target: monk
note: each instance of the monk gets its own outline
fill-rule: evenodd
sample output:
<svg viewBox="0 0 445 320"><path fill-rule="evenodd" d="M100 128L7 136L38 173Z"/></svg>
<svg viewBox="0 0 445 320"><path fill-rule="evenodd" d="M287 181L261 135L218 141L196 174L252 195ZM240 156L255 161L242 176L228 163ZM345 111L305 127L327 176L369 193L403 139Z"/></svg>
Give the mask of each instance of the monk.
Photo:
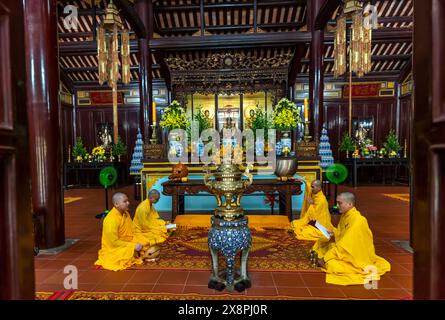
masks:
<svg viewBox="0 0 445 320"><path fill-rule="evenodd" d="M166 227L167 222L160 218L160 217L153 205L159 201L160 195L159 191L152 189L154 190L149 191L147 199L140 203L137 208L133 221L133 223L135 238L142 243L152 246L164 242L168 238L169 234Z"/></svg>
<svg viewBox="0 0 445 320"><path fill-rule="evenodd" d="M322 188L322 182L319 180L314 180L310 185L303 180L306 185L305 196L301 213L300 218L291 222L291 227L294 232L297 239L302 240L317 240L324 236L321 231L314 226L316 220L317 221L326 228L333 231L333 227L331 223L331 219L328 202L325 196L321 190Z"/></svg>
<svg viewBox="0 0 445 320"><path fill-rule="evenodd" d="M341 214L340 220L337 229L328 232L331 236L330 240L319 239L315 244L313 248L318 257L318 266L322 267L326 274L326 282L331 284L344 285L367 284L372 280L379 280L382 275L390 270L390 266L389 262L375 254L375 250L373 242L373 236L366 219L355 207L355 195L349 192L343 192L337 196L337 205Z"/></svg>
<svg viewBox="0 0 445 320"><path fill-rule="evenodd" d="M94 264L100 266L106 269L114 271L123 270L134 265L142 264L143 260L139 256L143 253L145 249L143 244L134 238L132 221L128 211L130 203L127 196L123 193L115 193L112 198L113 208L107 215L103 221L102 242L98 255L98 259Z"/></svg>

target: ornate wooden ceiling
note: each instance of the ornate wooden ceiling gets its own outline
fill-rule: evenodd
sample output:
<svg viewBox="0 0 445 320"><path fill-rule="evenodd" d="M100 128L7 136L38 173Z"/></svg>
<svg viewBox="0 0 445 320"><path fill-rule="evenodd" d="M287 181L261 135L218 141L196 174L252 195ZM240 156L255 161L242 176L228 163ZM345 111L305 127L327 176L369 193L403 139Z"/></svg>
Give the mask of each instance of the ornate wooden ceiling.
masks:
<svg viewBox="0 0 445 320"><path fill-rule="evenodd" d="M150 42L153 64L152 75L154 80L162 81L167 72L174 74L168 67L173 58L181 59L189 63L208 59L216 54L243 55L252 59L277 59L284 53L292 55L285 66L291 77L307 77L309 70L309 52L311 36L307 29L307 0L233 0L229 1L215 0L153 0L153 38ZM64 80L72 86L97 85L98 81L95 35L93 31L101 21L105 6L105 0L58 0L59 17L58 30L61 73ZM373 32L373 54L372 71L367 77L397 77L408 63L412 54L413 0L375 0L370 2L377 6L379 17L379 29ZM128 6L131 10L125 10L126 25L131 31L132 82L137 83L139 70L137 35L141 33L140 22L132 19L133 3L126 0L115 0L114 3ZM338 9L330 17L325 31L324 72L326 78L332 77L333 61L333 30ZM78 7L79 22L77 30L73 29L67 30L63 23L65 15L62 10L67 4Z"/></svg>

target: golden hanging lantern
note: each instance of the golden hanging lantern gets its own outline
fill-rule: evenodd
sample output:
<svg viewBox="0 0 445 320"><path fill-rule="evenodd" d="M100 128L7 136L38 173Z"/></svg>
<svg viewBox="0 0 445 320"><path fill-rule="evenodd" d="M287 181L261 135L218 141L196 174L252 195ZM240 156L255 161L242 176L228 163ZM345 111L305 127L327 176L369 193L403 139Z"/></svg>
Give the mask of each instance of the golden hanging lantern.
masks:
<svg viewBox="0 0 445 320"><path fill-rule="evenodd" d="M338 18L334 38L334 77L338 77L346 72L346 50L347 52L346 21L347 17L352 18L351 35L349 41L349 62L350 60L349 71L356 73L357 77L362 77L363 75L371 70L372 33L372 29L364 24L364 19L367 19L363 15L362 5L360 1L350 0L346 0L344 6L342 15Z"/></svg>
<svg viewBox="0 0 445 320"><path fill-rule="evenodd" d="M352 131L352 73L354 72L359 78L371 71L372 37L372 29L368 23L364 20L369 18L364 15L361 2L354 0L344 0L343 12L337 20L337 25L334 36L334 77L336 78L346 73L347 56L347 41L346 22L347 18L352 20L351 30L349 42L349 134L351 137Z"/></svg>
<svg viewBox="0 0 445 320"><path fill-rule="evenodd" d="M117 83L120 78L124 84L128 84L131 79L130 67L131 65L130 57L129 32L124 27L118 10L111 0L105 10L105 17L101 24L97 27L97 44L99 85L108 81L108 85L112 88L113 98L113 112L114 134L114 142L116 143L118 139L117 112ZM118 67L121 66L121 74ZM119 39L120 41L120 53L119 50ZM121 61L118 60L120 55Z"/></svg>

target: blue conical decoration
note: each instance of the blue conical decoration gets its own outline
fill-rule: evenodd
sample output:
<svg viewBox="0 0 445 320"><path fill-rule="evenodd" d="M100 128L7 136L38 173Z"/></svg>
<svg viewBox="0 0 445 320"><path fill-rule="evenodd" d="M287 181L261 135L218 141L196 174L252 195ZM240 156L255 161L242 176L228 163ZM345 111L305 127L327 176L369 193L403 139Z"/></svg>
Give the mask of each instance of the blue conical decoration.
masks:
<svg viewBox="0 0 445 320"><path fill-rule="evenodd" d="M334 163L334 159L332 155L332 152L327 131L327 129L323 127L322 132L320 139L319 150L319 154L321 158L320 162L320 166L324 172L329 165L330 165Z"/></svg>
<svg viewBox="0 0 445 320"><path fill-rule="evenodd" d="M142 135L140 131L140 128L138 128L137 138L136 140L133 154L130 169L130 174L136 175L140 174L140 172L143 168L142 160L143 156L143 144Z"/></svg>

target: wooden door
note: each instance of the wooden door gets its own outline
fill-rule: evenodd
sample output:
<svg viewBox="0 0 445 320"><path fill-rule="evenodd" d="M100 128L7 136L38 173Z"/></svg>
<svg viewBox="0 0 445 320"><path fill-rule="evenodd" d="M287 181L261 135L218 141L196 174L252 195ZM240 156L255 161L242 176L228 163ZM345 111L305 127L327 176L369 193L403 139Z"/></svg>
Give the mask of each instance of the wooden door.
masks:
<svg viewBox="0 0 445 320"><path fill-rule="evenodd" d="M30 177L28 163L29 156L28 152L26 98L25 82L26 78L25 67L24 28L23 9L21 1L0 0L0 299L34 299L34 291L33 235L30 186Z"/></svg>
<svg viewBox="0 0 445 320"><path fill-rule="evenodd" d="M439 0L429 0L425 1L414 1L414 61L413 65L414 87L414 103L411 142L411 154L413 170L412 181L412 244L414 251L414 298L419 299L445 299L445 65L443 60L445 56L445 1Z"/></svg>

